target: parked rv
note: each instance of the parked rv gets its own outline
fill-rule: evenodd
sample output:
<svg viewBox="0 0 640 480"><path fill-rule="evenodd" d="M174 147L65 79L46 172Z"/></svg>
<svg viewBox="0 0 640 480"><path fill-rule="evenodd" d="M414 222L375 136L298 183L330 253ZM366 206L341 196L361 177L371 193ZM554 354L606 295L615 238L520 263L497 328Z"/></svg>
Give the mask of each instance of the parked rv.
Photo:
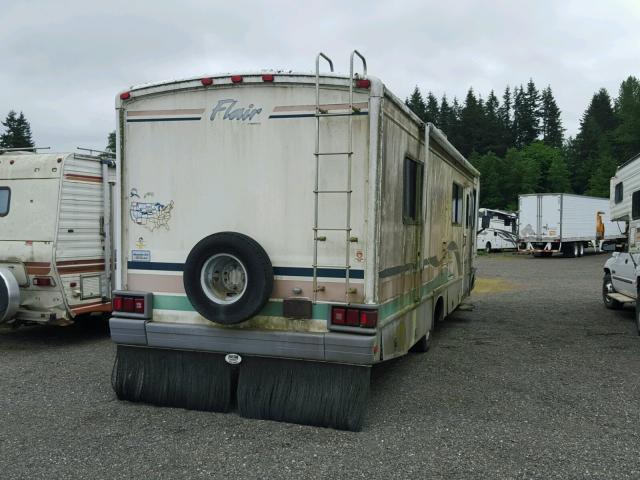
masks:
<svg viewBox="0 0 640 480"><path fill-rule="evenodd" d="M240 415L355 430L362 426L371 366L405 354L411 349L428 350L434 324L455 310L473 288L476 203L480 175L436 127L424 123L376 78L367 75L365 59L353 52L350 76L319 72L319 62L328 59L321 53L316 60L316 74L250 73L211 76L135 87L117 96L119 184L118 289L114 294L114 316L110 321L112 340L118 344L112 385L120 399L206 410L227 411L236 396ZM354 74L354 59L363 62L362 74Z"/></svg>
<svg viewBox="0 0 640 480"><path fill-rule="evenodd" d="M635 318L638 331L640 335L640 308L637 301L640 270L640 156L637 156L618 168L610 183L611 213L612 219L621 222L625 225L625 237L608 243L604 248L613 254L606 262L604 268L603 289L602 294L605 307L612 309L621 309L625 303L636 303Z"/></svg>
<svg viewBox="0 0 640 480"><path fill-rule="evenodd" d="M534 256L550 256L554 253L561 253L566 257L581 257L586 251L600 252L604 241L624 237L624 226L609 219L609 199L568 194L544 193L546 194L528 194L519 196L519 238L520 248L532 252Z"/></svg>
<svg viewBox="0 0 640 480"><path fill-rule="evenodd" d="M114 160L76 153L48 153L8 152L0 155L0 323L12 323L16 325L31 323L65 325L72 323L79 315L111 311L111 243L110 226L112 181L109 181L110 169L115 174Z"/></svg>
<svg viewBox="0 0 640 480"><path fill-rule="evenodd" d="M477 250L483 250L487 253L494 251L517 249L518 243L517 230L518 226L516 213L502 211L484 208L479 208L479 222L480 228L477 233L476 242L476 246Z"/></svg>

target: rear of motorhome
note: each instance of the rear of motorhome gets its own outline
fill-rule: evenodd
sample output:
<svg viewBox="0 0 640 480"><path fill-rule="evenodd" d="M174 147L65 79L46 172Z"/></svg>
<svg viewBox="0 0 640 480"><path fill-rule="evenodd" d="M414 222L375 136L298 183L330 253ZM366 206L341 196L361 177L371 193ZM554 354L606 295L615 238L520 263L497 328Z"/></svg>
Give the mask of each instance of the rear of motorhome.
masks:
<svg viewBox="0 0 640 480"><path fill-rule="evenodd" d="M560 253L569 257L580 257L587 251L600 252L603 242L624 236L623 225L610 220L609 209L609 199L562 193L545 193L519 195L519 243L521 249L530 252L535 256L550 256L554 253Z"/></svg>
<svg viewBox="0 0 640 480"><path fill-rule="evenodd" d="M476 238L476 246L477 250L483 250L487 253L494 251L510 250L517 249L518 243L517 244L518 221L516 213L502 211L484 208L479 208L479 228Z"/></svg>
<svg viewBox="0 0 640 480"><path fill-rule="evenodd" d="M114 295L114 315L110 323L112 338L118 345L112 385L120 399L205 410L228 411L236 397L240 415L355 430L362 426L371 366L405 354L411 349L428 350L434 323L456 309L473 288L475 239L479 174L432 124L425 124L375 77L354 73L354 61L362 58L354 51L350 76L319 72L319 66L327 57L318 55L315 74L279 73L245 73L209 76L131 88L117 96L118 179L121 186L118 205L118 290Z"/></svg>
<svg viewBox="0 0 640 480"><path fill-rule="evenodd" d="M25 324L31 323L65 325L72 323L80 314L111 312L111 288L110 284L111 244L110 226L112 181L114 160L76 153L48 153L8 152L0 155L0 323Z"/></svg>

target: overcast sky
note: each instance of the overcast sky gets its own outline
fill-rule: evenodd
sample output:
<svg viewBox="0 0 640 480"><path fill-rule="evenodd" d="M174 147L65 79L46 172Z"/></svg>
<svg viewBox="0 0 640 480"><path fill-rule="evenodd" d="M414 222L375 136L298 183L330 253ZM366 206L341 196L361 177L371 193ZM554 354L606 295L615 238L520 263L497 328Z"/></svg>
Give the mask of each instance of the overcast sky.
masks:
<svg viewBox="0 0 640 480"><path fill-rule="evenodd" d="M2 0L0 18L0 118L11 109L23 111L31 124L36 143L62 152L80 146L105 147L107 133L115 128L114 94L130 85L212 73L273 68L311 71L318 51L324 51L334 59L338 71L348 71L348 56L355 47L366 55L370 73L381 78L394 93L404 99L416 84L425 91L463 98L470 85L484 97L493 88L500 97L505 85L522 84L532 77L540 88L550 84L558 101L568 134L576 134L580 117L593 93L603 86L615 97L620 81L630 75L640 76L640 0L527 0L450 0L396 0L387 2L309 1L227 1L208 0L152 1Z"/></svg>

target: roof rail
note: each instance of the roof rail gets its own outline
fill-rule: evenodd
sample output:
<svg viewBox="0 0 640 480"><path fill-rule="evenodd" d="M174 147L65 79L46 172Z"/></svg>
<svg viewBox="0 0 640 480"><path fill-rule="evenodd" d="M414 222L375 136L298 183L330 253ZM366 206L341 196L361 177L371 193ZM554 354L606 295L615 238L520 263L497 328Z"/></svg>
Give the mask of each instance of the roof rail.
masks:
<svg viewBox="0 0 640 480"><path fill-rule="evenodd" d="M12 148L0 148L0 154L7 152L15 152L22 151L35 153L35 151L40 150L47 150L51 148L52 147L16 147Z"/></svg>
<svg viewBox="0 0 640 480"><path fill-rule="evenodd" d="M77 150L90 152L88 153L93 156L93 153L97 153L103 156L109 156L116 157L116 153L114 152L85 148L81 147L77 147Z"/></svg>

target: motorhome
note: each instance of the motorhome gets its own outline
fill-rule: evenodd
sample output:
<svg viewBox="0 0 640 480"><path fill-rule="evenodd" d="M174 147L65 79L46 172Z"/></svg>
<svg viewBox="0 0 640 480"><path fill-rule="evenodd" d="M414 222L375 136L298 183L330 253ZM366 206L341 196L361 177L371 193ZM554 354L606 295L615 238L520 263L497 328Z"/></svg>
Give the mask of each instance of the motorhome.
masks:
<svg viewBox="0 0 640 480"><path fill-rule="evenodd" d="M604 272L602 294L604 305L611 309L620 309L626 304L635 303L635 320L638 332L640 335L640 308L637 301L640 271L640 155L633 158L618 168L610 183L610 209L612 219L621 222L624 226L625 236L616 240L608 242L605 249L613 253L604 266Z"/></svg>
<svg viewBox="0 0 640 480"><path fill-rule="evenodd" d="M519 195L519 242L520 248L540 257L561 253L568 257L582 257L586 251L601 252L602 243L624 236L623 225L609 219L609 199L562 193L545 193Z"/></svg>
<svg viewBox="0 0 640 480"><path fill-rule="evenodd" d="M110 221L112 205L111 196L115 171L113 159L77 153L49 153L7 152L0 155L0 323L70 325L79 315L111 312L111 248Z"/></svg>
<svg viewBox="0 0 640 480"><path fill-rule="evenodd" d="M478 223L479 227L476 238L476 248L480 251L484 250L487 253L495 251L518 249L517 234L518 222L516 213L484 208L479 208L479 219Z"/></svg>
<svg viewBox="0 0 640 480"><path fill-rule="evenodd" d="M120 399L206 410L226 411L236 402L240 415L356 430L362 425L371 366L406 354L410 349L427 351L435 323L454 311L473 288L479 174L435 126L423 122L378 79L367 74L364 57L353 51L349 75L333 74L333 63L322 53L316 59L316 74L272 72L213 75L130 88L117 96L118 213L117 288L110 327L113 341L118 344L112 384ZM327 61L330 72L320 72L320 62Z"/></svg>

